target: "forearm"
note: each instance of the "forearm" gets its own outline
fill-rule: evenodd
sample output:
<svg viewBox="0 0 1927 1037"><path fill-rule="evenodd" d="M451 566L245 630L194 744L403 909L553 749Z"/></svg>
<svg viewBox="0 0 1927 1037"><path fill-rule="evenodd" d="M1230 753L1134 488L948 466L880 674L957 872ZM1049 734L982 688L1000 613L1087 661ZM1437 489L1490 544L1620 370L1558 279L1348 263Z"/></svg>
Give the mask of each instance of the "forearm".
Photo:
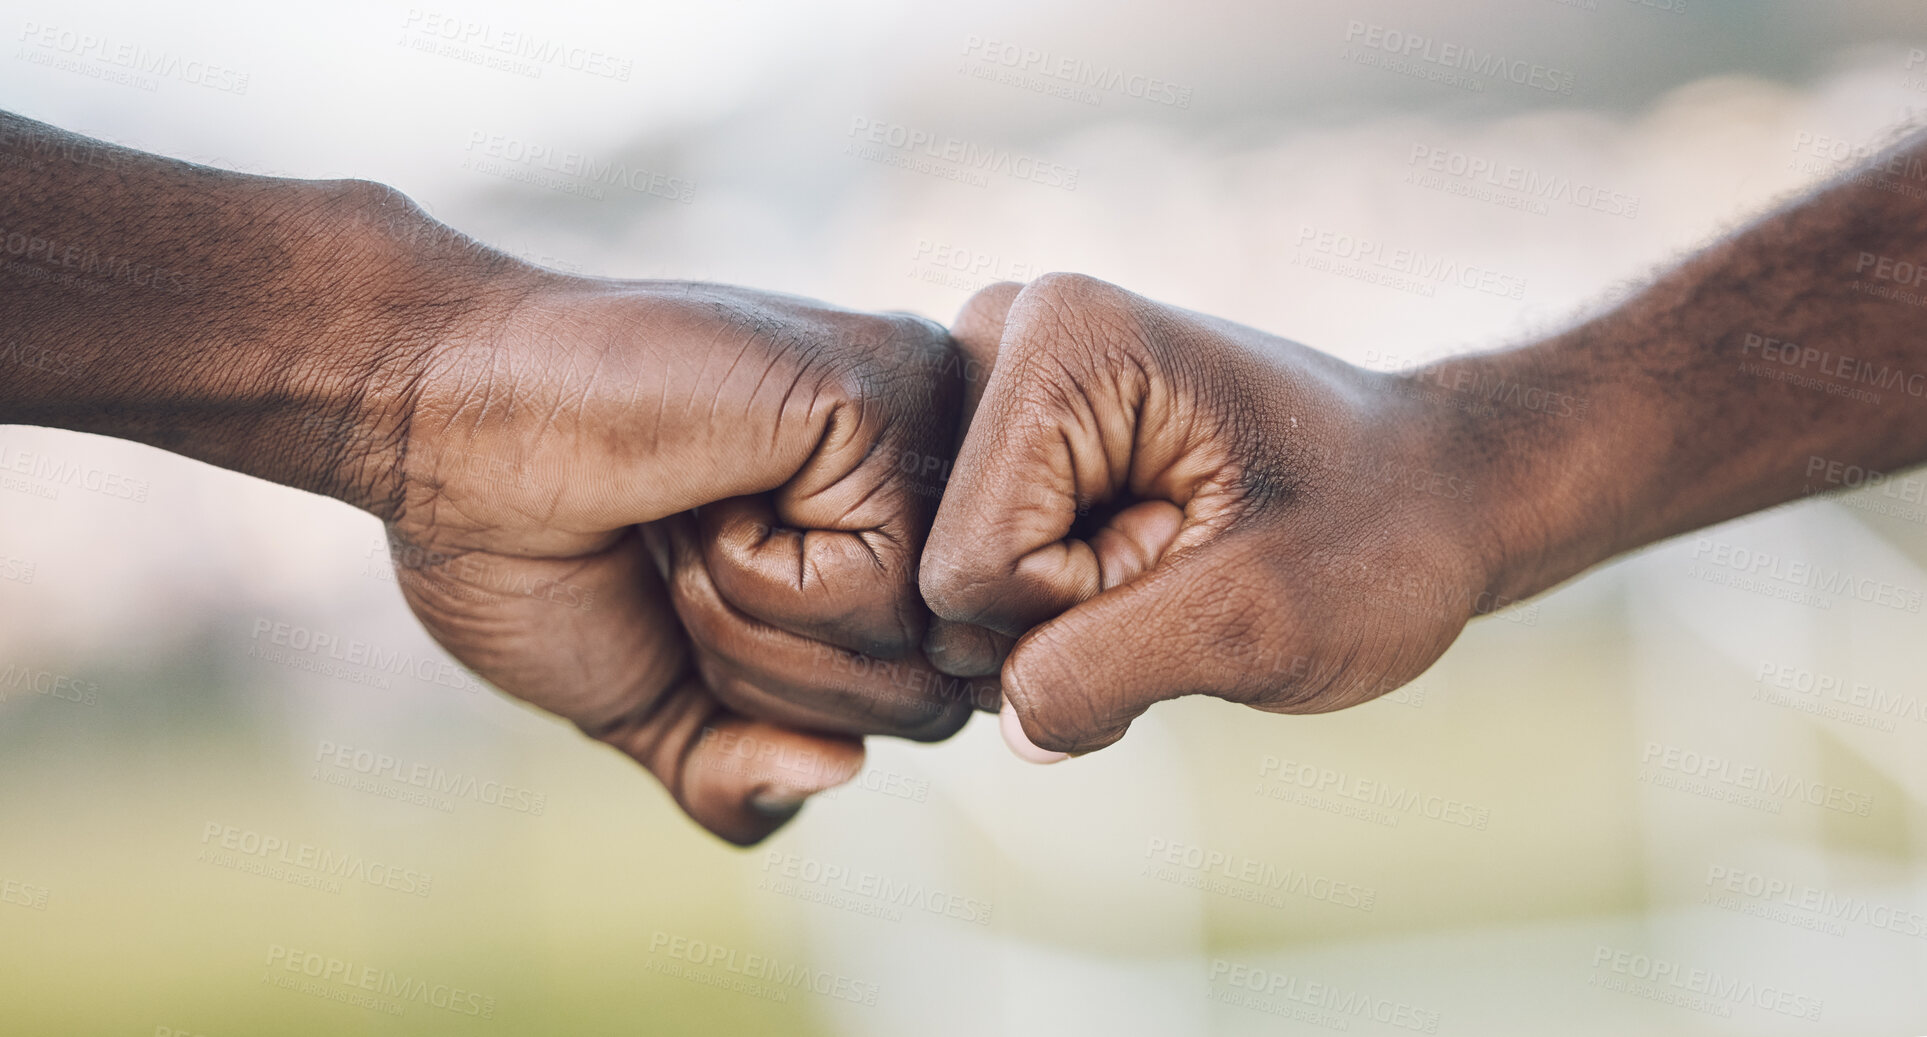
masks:
<svg viewBox="0 0 1927 1037"><path fill-rule="evenodd" d="M1905 171L1927 168L1927 139L1917 138L1874 164L1891 172L1850 177L1780 210L1684 262L1615 310L1536 346L1433 365L1411 376L1425 392L1461 403L1453 448L1493 491L1485 535L1495 601L1526 597L1617 553L1813 492L1815 461L1885 472L1927 461L1927 291L1905 265L1927 260L1927 182Z"/></svg>
<svg viewBox="0 0 1927 1037"><path fill-rule="evenodd" d="M330 495L382 514L392 505L406 436L410 386L444 329L475 301L491 268L510 263L437 225L392 192L366 183L285 180L219 171L90 141L10 114L0 117L0 422L45 425L133 439L249 474Z"/></svg>

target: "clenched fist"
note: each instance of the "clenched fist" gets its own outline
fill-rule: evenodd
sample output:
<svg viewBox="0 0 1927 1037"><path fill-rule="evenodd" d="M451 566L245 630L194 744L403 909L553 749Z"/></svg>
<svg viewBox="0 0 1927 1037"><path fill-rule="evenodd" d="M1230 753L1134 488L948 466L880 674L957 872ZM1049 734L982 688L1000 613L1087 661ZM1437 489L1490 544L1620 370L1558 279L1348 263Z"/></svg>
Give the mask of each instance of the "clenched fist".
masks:
<svg viewBox="0 0 1927 1037"><path fill-rule="evenodd" d="M915 584L916 565L937 494L914 479L921 458L949 456L961 401L960 365L942 328L912 316L860 314L790 297L718 285L572 278L501 262L467 293L460 319L435 322L410 386L388 525L403 594L431 633L457 657L506 691L560 715L644 763L697 821L733 842L751 842L776 829L812 793L854 776L865 733L934 740L954 733L990 682L957 680L933 670L920 654L928 616Z"/></svg>
<svg viewBox="0 0 1927 1037"><path fill-rule="evenodd" d="M1486 591L1488 542L1470 506L1479 491L1459 428L1467 416L1402 376L1368 372L1276 336L1149 300L1089 277L1056 274L1028 284L991 286L969 302L952 333L973 357L995 364L955 463L921 563L921 588L933 611L950 622L933 625L927 648L940 667L961 674L1001 674L1008 713L1046 754L1088 752L1114 742L1151 703L1181 695L1207 694L1286 714L1330 711L1362 702L1418 676L1447 648L1470 617L1500 603Z"/></svg>

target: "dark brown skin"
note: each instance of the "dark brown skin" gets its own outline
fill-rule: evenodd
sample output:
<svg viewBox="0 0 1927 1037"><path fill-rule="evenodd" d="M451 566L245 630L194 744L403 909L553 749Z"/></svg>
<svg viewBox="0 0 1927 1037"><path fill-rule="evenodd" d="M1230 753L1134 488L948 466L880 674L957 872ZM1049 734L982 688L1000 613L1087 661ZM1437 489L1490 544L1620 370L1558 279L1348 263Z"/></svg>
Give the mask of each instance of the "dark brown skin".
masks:
<svg viewBox="0 0 1927 1037"><path fill-rule="evenodd" d="M1855 175L1785 207L1688 260L1609 313L1541 343L1396 374L1372 373L1269 334L1148 300L1092 278L1063 274L987 288L967 305L952 334L981 363L995 363L921 559L921 589L937 615L926 649L942 668L967 675L1000 672L1009 704L1035 748L1077 754L1110 745L1154 701L1203 693L1286 714L1331 711L1366 701L1420 675L1474 616L1530 596L1623 551L1810 493L1814 458L1888 472L1927 460L1927 308L1877 294L1908 275L1900 264L1927 261L1927 181L1927 145L1917 138ZM1822 388L1759 376L1741 363L1803 374ZM1798 343L1794 365L1773 341ZM1858 386L1878 402L1842 393Z"/></svg>
<svg viewBox="0 0 1927 1037"><path fill-rule="evenodd" d="M1919 307L1880 296L1882 270L1923 258L1927 218L1918 176L1877 171L1827 188L1700 254L1608 314L1543 343L1395 375L1366 372L1300 345L1069 274L987 289L964 308L951 345L933 325L724 286L568 278L521 264L447 230L385 187L244 177L146 156L0 115L0 327L8 336L0 419L117 435L344 500L386 521L407 600L450 651L506 690L557 712L648 765L694 818L729 840L751 843L779 827L807 795L854 774L864 732L943 738L1001 681L1023 731L1043 748L1078 753L1109 744L1153 701L1202 692L1285 713L1333 710L1388 692L1429 667L1471 617L1536 593L1618 552L1807 493L1814 458L1888 472L1927 459L1927 356ZM927 542L922 539L960 412L975 409ZM1792 343L1807 385L1760 377ZM1834 392L1878 370L1878 403ZM1917 142L1874 163L1876 169L1927 161ZM987 386L958 383L974 364L993 368Z"/></svg>
<svg viewBox="0 0 1927 1037"><path fill-rule="evenodd" d="M394 191L364 182L302 182L225 173L103 145L16 116L0 115L0 245L17 233L22 247L0 254L0 325L17 361L0 370L0 419L124 437L345 501L385 521L403 594L429 631L457 658L506 691L559 714L646 765L696 821L732 842L753 843L781 826L809 794L851 778L861 765L864 733L935 740L952 734L995 683L944 677L920 653L928 617L915 586L916 563L937 495L912 459L948 455L957 433L962 367L943 330L916 317L855 313L796 298L725 286L567 277L527 266L440 226Z"/></svg>

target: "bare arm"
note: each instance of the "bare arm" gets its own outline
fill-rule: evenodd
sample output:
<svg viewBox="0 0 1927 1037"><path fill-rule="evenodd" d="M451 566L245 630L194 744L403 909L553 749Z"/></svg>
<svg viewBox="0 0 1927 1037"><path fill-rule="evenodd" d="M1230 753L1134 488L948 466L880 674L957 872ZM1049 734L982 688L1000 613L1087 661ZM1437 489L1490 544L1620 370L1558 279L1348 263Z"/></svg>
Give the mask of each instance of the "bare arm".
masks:
<svg viewBox="0 0 1927 1037"><path fill-rule="evenodd" d="M1927 138L1915 138L1865 168L1796 201L1689 259L1617 309L1544 343L1508 352L1436 364L1414 374L1426 389L1492 399L1492 406L1454 437L1513 506L1495 518L1493 594L1505 598L1525 597L1608 557L1644 544L1799 497L1823 483L1827 463L1888 471L1927 461L1927 254Z"/></svg>
<svg viewBox="0 0 1927 1037"><path fill-rule="evenodd" d="M1927 461L1927 273L1927 140L1915 140L1859 173L1783 208L1688 260L1616 310L1543 342L1392 375L1365 371L1277 336L1151 301L1093 279L1064 274L985 289L966 306L953 335L993 369L933 527L921 587L941 622L931 633L931 654L955 673L1000 672L1010 708L1005 731L1052 751L1085 752L1113 741L1153 701L1205 693L1279 712L1323 712L1366 701L1418 676L1451 644L1469 618L1538 592L1621 551L1802 495L1817 462L1887 470ZM1006 641L973 632L974 623L1020 641L1001 658Z"/></svg>
<svg viewBox="0 0 1927 1037"><path fill-rule="evenodd" d="M984 688L933 671L918 651L927 618L913 578L933 499L909 478L904 460L943 455L953 442L961 385L943 329L913 316L867 314L735 286L567 277L498 254L434 221L394 190L360 181L313 182L241 175L140 154L0 113L0 423L32 423L130 438L253 475L336 497L384 519L406 601L447 650L504 690L559 714L650 768L694 819L733 842L755 842L784 823L809 795L854 775L867 733L935 740L957 730Z"/></svg>
<svg viewBox="0 0 1927 1037"><path fill-rule="evenodd" d="M12 360L0 374L0 422L47 425L138 440L229 468L340 498L388 517L397 503L399 454L412 387L437 336L474 309L508 261L425 219L398 194L368 183L285 180L226 172L123 149L0 111L0 325Z"/></svg>

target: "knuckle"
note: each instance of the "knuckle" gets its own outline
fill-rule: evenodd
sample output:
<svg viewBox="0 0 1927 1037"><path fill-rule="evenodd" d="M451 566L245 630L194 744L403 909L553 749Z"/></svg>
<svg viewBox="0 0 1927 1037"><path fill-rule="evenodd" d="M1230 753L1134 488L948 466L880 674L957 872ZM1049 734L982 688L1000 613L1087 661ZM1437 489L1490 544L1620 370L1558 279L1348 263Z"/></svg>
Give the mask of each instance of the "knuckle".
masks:
<svg viewBox="0 0 1927 1037"><path fill-rule="evenodd" d="M1048 751L1069 753L1083 750L1094 741L1092 732L1097 730L1082 714L1088 711L1085 704L1074 702L1054 701L1048 707L1040 708L1035 706L1021 715L1026 734L1037 747Z"/></svg>
<svg viewBox="0 0 1927 1037"><path fill-rule="evenodd" d="M975 291L965 303L964 309L968 311L986 307L994 307L1007 304L1009 300L1022 291L1027 286L1024 282L1010 281L999 281L987 285Z"/></svg>
<svg viewBox="0 0 1927 1037"><path fill-rule="evenodd" d="M1110 372L1142 367L1158 355L1159 338L1155 333L1146 301L1110 283L1083 274L1051 272L1030 283L1013 304L1011 321L1022 329L1019 334L1008 336L1021 356L1033 360L1051 359L1055 365Z"/></svg>
<svg viewBox="0 0 1927 1037"><path fill-rule="evenodd" d="M935 615L947 620L970 623L984 615L996 594L985 572L963 553L933 546L925 552L919 569L919 588L926 604Z"/></svg>
<svg viewBox="0 0 1927 1037"><path fill-rule="evenodd" d="M938 428L949 428L966 362L946 331L928 320L908 315L865 316L840 334L841 347L821 354L817 365L819 382L825 395L857 413L889 418L891 424L901 424L910 439L936 441Z"/></svg>
<svg viewBox="0 0 1927 1037"><path fill-rule="evenodd" d="M936 742L945 740L955 735L969 720L974 710L971 702L967 699L960 700L946 696L929 703L919 716L910 718L898 736L917 742Z"/></svg>
<svg viewBox="0 0 1927 1037"><path fill-rule="evenodd" d="M956 348L947 330L935 322L913 314L894 312L859 315L844 336L847 346L840 366L865 372L871 384L931 382L944 377L954 365Z"/></svg>
<svg viewBox="0 0 1927 1037"><path fill-rule="evenodd" d="M1090 303L1118 290L1115 285L1083 273L1056 271L1043 274L1029 282L1024 291L1025 295L1073 303Z"/></svg>
<svg viewBox="0 0 1927 1037"><path fill-rule="evenodd" d="M1015 298L1023 292L1026 286L1020 282L1000 281L979 289L968 298L961 308L953 325L955 329L975 328L994 325L1001 322Z"/></svg>
<svg viewBox="0 0 1927 1037"><path fill-rule="evenodd" d="M723 826L714 821L699 821L708 831L738 848L747 849L757 846L778 830L789 823L789 818L770 822L767 831L733 825Z"/></svg>
<svg viewBox="0 0 1927 1037"><path fill-rule="evenodd" d="M893 589L886 600L852 603L846 616L816 620L815 629L804 632L816 639L847 646L872 658L889 661L905 658L922 641L923 627L921 620L922 604L913 590L907 589L900 594Z"/></svg>
<svg viewBox="0 0 1927 1037"><path fill-rule="evenodd" d="M1081 749L1104 730L1108 707L1089 691L1063 652L1043 638L1034 638L1014 652L1003 674L1004 692L1018 708L1027 734L1038 747L1063 753Z"/></svg>
<svg viewBox="0 0 1927 1037"><path fill-rule="evenodd" d="M666 582L672 608L692 643L706 649L717 650L727 642L730 617L705 569L700 565L684 563L674 566Z"/></svg>
<svg viewBox="0 0 1927 1037"><path fill-rule="evenodd" d="M825 645L817 651L821 661L807 672L791 672L772 682L774 686L794 689L819 700L837 700L837 713L857 732L901 737L919 741L934 741L949 737L967 720L972 702L967 681L947 677L911 660L885 660Z"/></svg>
<svg viewBox="0 0 1927 1037"><path fill-rule="evenodd" d="M861 409L888 395L888 386L892 380L887 369L861 352L833 357L822 373L821 377L827 395L839 403Z"/></svg>

